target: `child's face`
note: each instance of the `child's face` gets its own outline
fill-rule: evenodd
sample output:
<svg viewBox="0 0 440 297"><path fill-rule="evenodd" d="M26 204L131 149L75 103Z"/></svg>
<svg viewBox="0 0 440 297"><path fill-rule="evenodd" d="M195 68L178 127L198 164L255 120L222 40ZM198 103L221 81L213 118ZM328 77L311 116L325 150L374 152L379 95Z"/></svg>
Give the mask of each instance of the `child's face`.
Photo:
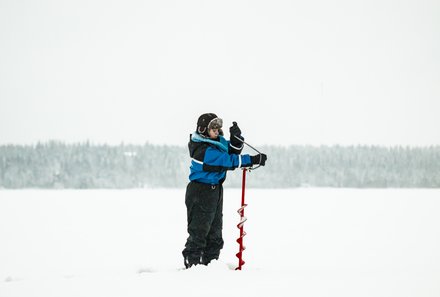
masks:
<svg viewBox="0 0 440 297"><path fill-rule="evenodd" d="M209 129L208 134L211 140L212 139L217 139L219 134L219 129Z"/></svg>

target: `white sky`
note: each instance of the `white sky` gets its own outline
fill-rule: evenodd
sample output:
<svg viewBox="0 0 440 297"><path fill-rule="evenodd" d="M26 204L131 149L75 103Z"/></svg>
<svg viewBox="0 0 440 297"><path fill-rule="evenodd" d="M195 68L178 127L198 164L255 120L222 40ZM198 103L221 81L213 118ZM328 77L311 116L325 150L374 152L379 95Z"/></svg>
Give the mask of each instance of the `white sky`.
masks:
<svg viewBox="0 0 440 297"><path fill-rule="evenodd" d="M34 143L39 140L90 141L97 143L142 143L146 142L185 145L199 115L205 112L216 112L229 127L233 120L238 122L247 140L254 144L327 144L440 145L440 0L391 1L387 0L371 1L205 1L128 1L0 0L0 143Z"/></svg>

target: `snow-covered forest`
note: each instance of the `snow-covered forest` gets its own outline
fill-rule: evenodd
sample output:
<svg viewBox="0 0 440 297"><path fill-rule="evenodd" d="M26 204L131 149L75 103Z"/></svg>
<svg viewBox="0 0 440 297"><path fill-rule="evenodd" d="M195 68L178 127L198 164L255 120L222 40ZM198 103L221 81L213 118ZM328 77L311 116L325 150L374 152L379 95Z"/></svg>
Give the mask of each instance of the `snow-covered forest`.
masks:
<svg viewBox="0 0 440 297"><path fill-rule="evenodd" d="M12 189L19 188L49 188L59 189L66 188L83 189L106 188L177 188L186 186L190 160L186 147L148 144L140 145L122 145L114 146L85 143L69 144L54 141L32 145L0 145L0 188ZM440 188L440 147L390 147L368 146L291 146L287 147L267 146L260 149L268 155L268 161L264 169L252 172L248 182L249 187L272 188L315 187L343 187L366 188L407 187ZM240 169L230 173L226 182L229 187L240 187Z"/></svg>

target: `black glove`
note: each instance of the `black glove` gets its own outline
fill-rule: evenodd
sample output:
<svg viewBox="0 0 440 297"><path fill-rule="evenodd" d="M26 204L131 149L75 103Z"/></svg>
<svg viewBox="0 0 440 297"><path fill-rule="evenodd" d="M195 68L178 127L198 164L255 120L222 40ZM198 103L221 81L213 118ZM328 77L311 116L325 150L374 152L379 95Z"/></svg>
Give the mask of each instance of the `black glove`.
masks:
<svg viewBox="0 0 440 297"><path fill-rule="evenodd" d="M231 126L229 130L230 132L230 139L231 145L233 145L235 147L242 147L244 139L241 135L241 131L236 122L233 122L233 126ZM240 139L242 140L240 142L239 138ZM238 137L239 139L237 139Z"/></svg>
<svg viewBox="0 0 440 297"><path fill-rule="evenodd" d="M234 135L238 137L239 136L241 136L241 131L237 124L237 122L233 122L233 127L232 125L229 129L231 137L231 139L234 138Z"/></svg>
<svg viewBox="0 0 440 297"><path fill-rule="evenodd" d="M267 159L267 155L265 154L260 154L252 156L251 157L251 161L252 165L258 165L265 166L265 163Z"/></svg>

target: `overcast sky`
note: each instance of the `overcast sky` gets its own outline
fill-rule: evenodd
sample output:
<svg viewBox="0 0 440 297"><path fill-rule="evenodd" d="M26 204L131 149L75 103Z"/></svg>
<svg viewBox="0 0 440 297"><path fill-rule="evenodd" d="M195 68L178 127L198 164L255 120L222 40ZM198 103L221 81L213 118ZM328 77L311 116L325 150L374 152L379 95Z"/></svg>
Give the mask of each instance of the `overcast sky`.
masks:
<svg viewBox="0 0 440 297"><path fill-rule="evenodd" d="M440 0L389 1L324 1L207 1L132 1L0 0L0 144L12 143L25 144L53 139L71 142L90 140L95 143L150 143L186 145L200 113L215 112L229 126L234 120L238 122L247 140L254 144L318 144L440 145Z"/></svg>

